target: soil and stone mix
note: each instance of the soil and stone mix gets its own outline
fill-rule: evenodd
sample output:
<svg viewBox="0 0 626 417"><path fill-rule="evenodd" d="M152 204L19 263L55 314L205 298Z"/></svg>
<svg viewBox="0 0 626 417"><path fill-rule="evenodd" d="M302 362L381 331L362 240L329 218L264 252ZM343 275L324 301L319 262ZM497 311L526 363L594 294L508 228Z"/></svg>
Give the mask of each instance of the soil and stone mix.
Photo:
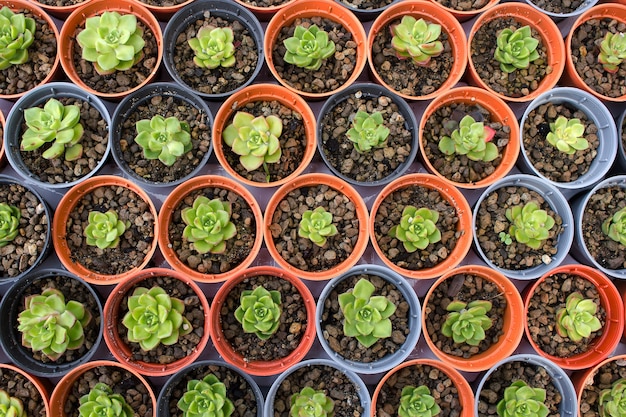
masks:
<svg viewBox="0 0 626 417"><path fill-rule="evenodd" d="M583 0L563 0L558 2L554 2L549 0L532 0L531 3L537 7L548 12L560 14L567 14L572 13L576 11L587 2Z"/></svg>
<svg viewBox="0 0 626 417"><path fill-rule="evenodd" d="M27 416L40 417L45 417L49 414L46 413L45 404L46 399L44 399L33 383L29 381L26 377L19 373L9 369L0 368L0 388L8 393L10 397L15 397L21 400L23 405L24 411Z"/></svg>
<svg viewBox="0 0 626 417"><path fill-rule="evenodd" d="M353 9L364 10L374 10L381 9L391 4L395 0L340 0L340 3L344 4L345 6Z"/></svg>
<svg viewBox="0 0 626 417"><path fill-rule="evenodd" d="M579 405L579 409L581 417L600 417L599 406L599 400L602 390L611 389L614 382L620 379L626 378L626 368L622 360L613 360L600 367L598 371L587 381L583 388Z"/></svg>
<svg viewBox="0 0 626 417"><path fill-rule="evenodd" d="M490 0L436 0L436 2L449 9L466 12L469 11L475 11L480 10L486 7L490 2Z"/></svg>

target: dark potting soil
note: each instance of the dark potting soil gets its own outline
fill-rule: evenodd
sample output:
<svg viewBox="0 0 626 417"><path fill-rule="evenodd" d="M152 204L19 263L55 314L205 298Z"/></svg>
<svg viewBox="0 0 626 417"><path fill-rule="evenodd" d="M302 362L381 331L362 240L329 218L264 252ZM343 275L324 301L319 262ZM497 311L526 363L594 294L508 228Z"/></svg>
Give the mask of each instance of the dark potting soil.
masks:
<svg viewBox="0 0 626 417"><path fill-rule="evenodd" d="M550 102L539 106L530 112L523 126L523 141L526 154L534 167L547 178L556 182L571 182L576 180L587 173L596 156L600 141L598 135L598 128L592 120L588 118L584 112L566 103L556 104ZM577 151L571 155L562 152L547 142L547 135L550 131L550 123L554 123L559 116L563 116L569 119L578 118L585 127L584 137L589 143L589 148Z"/></svg>
<svg viewBox="0 0 626 417"><path fill-rule="evenodd" d="M437 417L459 417L464 411L459 396L458 389L454 383L453 379L440 369L429 365L415 364L398 370L385 382L380 391L376 400L377 408L377 415L381 417L386 417L397 416L399 407L402 389L407 386L417 387L424 385L429 388L430 394L435 400L441 410Z"/></svg>
<svg viewBox="0 0 626 417"><path fill-rule="evenodd" d="M84 284L69 276L68 275L56 275L33 281L20 295L21 301L19 305L19 309L18 314L25 310L25 305L23 301L28 296L41 294L45 289L52 288L58 289L64 295L66 303L72 300L82 303L86 311L90 313L92 318L87 325L83 329L85 339L83 345L77 349L73 350L68 350L55 361L51 361L48 357L39 352L33 352L30 348L23 347L24 350L30 353L35 360L45 363L58 364L62 364L78 360L88 353L93 347L99 335L101 319L97 301L90 292L86 289ZM17 330L17 320L13 325L13 330L16 340L21 341L21 335Z"/></svg>
<svg viewBox="0 0 626 417"><path fill-rule="evenodd" d="M478 417L489 416L497 416L496 410L497 404L504 396L504 390L517 380L522 380L528 385L533 388L546 389L546 399L544 403L547 407L549 411L548 417L561 417L560 404L562 400L562 395L558 389L554 384L550 375L544 367L527 363L522 361L514 361L501 365L491 374L478 395Z"/></svg>
<svg viewBox="0 0 626 417"><path fill-rule="evenodd" d="M326 185L304 186L292 190L277 206L272 217L272 222L269 227L276 250L283 259L293 266L305 271L324 271L334 267L348 258L357 242L359 235L359 222L356 211L355 203L339 191ZM298 236L299 223L303 212L310 210L314 210L318 207L322 207L333 216L333 223L339 231L336 235L329 237L323 247L318 246L309 240Z"/></svg>
<svg viewBox="0 0 626 417"><path fill-rule="evenodd" d="M391 45L392 38L391 27L401 23L399 18L380 29L374 38L372 46L372 58L375 71L384 82L395 91L410 96L423 96L435 92L450 76L454 61L453 51L449 40L449 35L443 28L439 38L443 45L443 51L439 56L432 58L427 66L421 66L414 63L412 59L400 59Z"/></svg>
<svg viewBox="0 0 626 417"><path fill-rule="evenodd" d="M457 274L448 278L439 284L433 292L428 302L424 307L426 330L434 345L442 352L450 355L468 359L475 355L489 350L493 344L497 343L504 333L504 316L508 307L506 299L499 287L493 282L480 276L472 274ZM442 334L441 329L449 313L446 309L451 301L461 301L467 303L477 300L490 301L493 307L487 314L492 323L491 327L485 331L485 339L477 346L471 346L465 343L455 343L453 339Z"/></svg>
<svg viewBox="0 0 626 417"><path fill-rule="evenodd" d="M355 9L364 10L370 10L381 9L391 4L395 0L340 0L340 2L348 7Z"/></svg>
<svg viewBox="0 0 626 417"><path fill-rule="evenodd" d="M626 205L626 189L619 187L610 187L597 190L590 198L584 210L583 215L581 229L584 243L592 257L602 266L608 269L615 270L626 268L626 247L618 242L611 239L602 232L602 225L607 219L612 218L614 214Z"/></svg>
<svg viewBox="0 0 626 417"><path fill-rule="evenodd" d="M571 58L577 73L591 89L602 95L609 97L619 97L626 94L626 61L621 63L616 73L610 73L603 69L602 64L598 62L600 44L607 32L616 33L626 32L626 24L614 19L605 18L603 19L590 19L574 29L571 42Z"/></svg>
<svg viewBox="0 0 626 417"><path fill-rule="evenodd" d="M436 2L447 8L454 10L463 11L469 11L480 10L484 8L489 4L490 0L436 0Z"/></svg>
<svg viewBox="0 0 626 417"><path fill-rule="evenodd" d="M566 0L555 2L548 0L533 0L530 2L537 7L543 10L554 13L562 14L566 14L574 12L582 6L585 1L583 0Z"/></svg>
<svg viewBox="0 0 626 417"><path fill-rule="evenodd" d="M460 236L469 231L457 230L459 218L455 208L436 190L421 186L415 185L405 187L395 191L386 197L381 203L375 216L374 231L376 240L380 248L387 258L400 267L414 271L434 267L446 259L454 249ZM401 241L396 238L389 236L389 230L400 223L403 210L409 204L419 209L423 207L439 212L439 218L436 224L441 233L441 240L436 243L430 244L423 250L417 250L412 253L407 252Z"/></svg>
<svg viewBox="0 0 626 417"><path fill-rule="evenodd" d="M296 18L292 23L281 28L273 45L272 58L275 69L281 79L296 90L311 93L326 93L337 89L346 83L355 71L357 60L357 45L350 31L338 22L329 19L318 17L310 18ZM334 41L336 49L335 54L324 60L318 70L311 70L300 68L295 65L286 63L283 58L286 51L283 41L293 36L296 27L301 25L308 28L314 24L328 33L329 40Z"/></svg>
<svg viewBox="0 0 626 417"><path fill-rule="evenodd" d="M86 1L87 0L37 0L37 3L39 3L50 6L63 7L71 6L73 5L82 3Z"/></svg>
<svg viewBox="0 0 626 417"><path fill-rule="evenodd" d="M360 182L379 181L392 175L400 166L406 163L412 149L412 132L398 106L391 98L386 96L374 97L363 96L362 92L358 91L339 103L325 115L321 122L322 130L321 137L324 155L330 165L347 177ZM365 111L369 113L379 112L383 115L384 125L390 131L384 147L361 153L356 150L353 143L348 139L346 132L351 128L354 117L359 110Z"/></svg>
<svg viewBox="0 0 626 417"><path fill-rule="evenodd" d="M147 202L128 188L119 186L101 186L84 195L70 212L66 226L66 238L72 261L80 264L86 268L101 274L112 275L121 274L139 266L144 260L152 246L156 244L156 237L154 233L154 225L156 221ZM114 209L122 222L130 221L130 226L120 238L118 246L114 248L99 249L95 246L90 246L85 243L84 231L88 224L88 216L91 211L107 212Z"/></svg>
<svg viewBox="0 0 626 417"><path fill-rule="evenodd" d="M261 275L248 278L237 284L228 294L220 311L220 319L224 336L233 349L240 354L247 361L269 361L278 360L286 357L294 351L300 343L308 325L315 325L307 322L306 309L303 298L295 286L286 280L276 276ZM240 322L234 316L235 311L240 305L241 293L246 290L252 290L261 285L268 291L279 291L281 295L281 311L280 324L276 332L268 340L261 340L255 333L245 333Z"/></svg>
<svg viewBox="0 0 626 417"><path fill-rule="evenodd" d="M232 123L235 115L239 111L247 112L256 117L261 116L267 117L271 115L279 117L283 124L282 134L278 137L280 143L281 155L279 162L265 164L268 170L270 182L278 181L290 175L301 165L306 149L307 140L313 141L315 139L306 137L304 122L301 114L277 101L254 101L242 106L233 112L227 123L224 124L224 128ZM222 142L223 153L230 167L236 171L240 176L250 181L261 183L269 182L263 165L253 171L247 171L239 161L240 156L234 153L229 146Z"/></svg>
<svg viewBox="0 0 626 417"><path fill-rule="evenodd" d="M292 0L240 0L244 3L248 4L252 6L261 7L274 7L282 5L287 3Z"/></svg>
<svg viewBox="0 0 626 417"><path fill-rule="evenodd" d="M324 303L324 308L321 319L321 327L324 338L332 350L346 359L363 363L370 363L381 359L398 351L403 345L411 330L410 315L410 307L399 289L392 283L376 275L368 274L360 274L348 277L330 292ZM360 279L366 279L375 286L374 296L383 296L392 302L396 307L396 311L390 318L392 325L392 333L390 337L380 339L368 348L361 345L355 337L348 337L344 335L343 324L345 317L339 306L338 296L352 290Z"/></svg>
<svg viewBox="0 0 626 417"><path fill-rule="evenodd" d="M139 1L150 6L163 7L170 7L178 5L183 3L187 1L188 0L137 0Z"/></svg>
<svg viewBox="0 0 626 417"><path fill-rule="evenodd" d="M360 416L367 412L361 405L358 388L341 370L325 365L312 365L300 368L288 375L278 388L274 399L273 410L273 415L266 417L288 417L290 408L290 399L292 395L300 392L303 388L307 386L311 387L315 390L322 390L334 403L334 417L349 417Z"/></svg>
<svg viewBox="0 0 626 417"><path fill-rule="evenodd" d="M104 383L110 387L114 393L122 395L133 410L135 416L142 417L149 417L153 415L153 406L149 391L149 387L146 387L139 379L129 372L118 366L99 366L86 371L76 379L69 392L64 405L64 412L67 417L79 417L79 401L81 397L87 394L98 383Z"/></svg>
<svg viewBox="0 0 626 417"><path fill-rule="evenodd" d="M121 123L121 127L119 147L122 157L129 169L148 181L159 183L170 183L185 177L198 167L209 150L211 143L211 129L209 115L186 100L170 96L156 96L138 106ZM192 149L177 159L172 166L167 166L158 159L149 160L145 158L143 149L134 141L137 135L136 122L145 119L150 120L156 115L160 115L166 118L175 117L181 122L185 122L189 127L191 138Z"/></svg>
<svg viewBox="0 0 626 417"><path fill-rule="evenodd" d="M253 211L243 197L232 191L217 187L207 187L191 193L185 197L173 211L168 231L170 243L181 262L203 274L218 274L227 272L236 267L248 257L253 247L256 236L256 224ZM183 232L186 225L181 217L182 210L193 205L194 199L201 195L205 196L210 200L217 198L231 204L231 221L235 224L237 231L236 236L226 241L226 250L221 254L213 254L209 252L203 254L197 253L183 236Z"/></svg>
<svg viewBox="0 0 626 417"><path fill-rule="evenodd" d="M199 297L190 286L179 280L164 276L156 276L142 281L133 286L122 299L118 307L118 316L117 331L123 341L131 350L133 360L157 364L169 364L188 356L195 352L204 334L204 315L209 313L203 310ZM148 352L142 350L140 344L128 340L128 329L122 324L122 320L128 311L128 299L139 286L150 289L156 286L162 287L170 297L181 299L185 307L184 315L193 327L192 332L186 335L181 335L176 343L166 346L161 343Z"/></svg>
<svg viewBox="0 0 626 417"><path fill-rule="evenodd" d="M479 105L472 105L465 103L455 103L437 108L426 122L422 133L423 147L426 157L434 168L442 175L453 182L468 184L477 182L493 174L502 161L502 155L509 142L511 133L510 127L496 121L488 110ZM439 142L445 136L451 137L452 133L457 127L451 129L446 127L446 123L453 119L458 124L465 115L470 115L477 121L482 121L484 125L492 128L496 132L491 141L498 147L498 157L492 161L472 161L465 155L446 155L439 150Z"/></svg>
<svg viewBox="0 0 626 417"><path fill-rule="evenodd" d="M36 176L41 182L53 184L60 184L72 182L84 177L95 170L105 156L108 144L109 126L99 111L87 101L72 97L56 97L64 106L75 105L80 108L80 123L83 127L84 132L80 143L83 145L83 152L81 157L74 161L67 161L63 156L51 159L47 159L42 156L44 152L50 148L54 142L47 143L34 151L19 151L20 157L30 173ZM24 120L21 127L18 140L20 143L23 134L28 128ZM42 102L36 107L43 108L46 103Z"/></svg>
<svg viewBox="0 0 626 417"><path fill-rule="evenodd" d="M201 380L208 375L212 374L216 376L220 382L224 384L226 388L226 397L232 401L234 406L234 410L231 417L257 417L257 403L254 391L251 385L239 373L224 366L214 365L206 365L204 366L199 366L185 373L174 387L169 392L169 412L171 417L184 417L183 412L177 407L177 403L186 391L188 382L192 380Z"/></svg>
<svg viewBox="0 0 626 417"><path fill-rule="evenodd" d="M15 397L21 400L23 405L24 410L27 416L40 417L46 417L45 400L39 392L34 384L21 374L10 369L0 368L0 389L5 390L10 396Z"/></svg>
<svg viewBox="0 0 626 417"><path fill-rule="evenodd" d="M176 72L183 82L194 90L207 94L224 94L237 89L247 82L252 76L258 64L259 54L262 45L257 45L254 37L247 27L237 20L231 21L221 17L212 15L207 11L203 16L194 21L190 25L183 29L176 39L172 60ZM236 62L234 66L228 68L220 67L214 69L200 68L193 61L195 53L188 44L188 39L195 38L198 30L204 26L229 27L233 30Z"/></svg>
<svg viewBox="0 0 626 417"><path fill-rule="evenodd" d="M483 24L476 32L470 44L470 57L479 76L491 89L508 97L516 98L526 96L536 90L544 77L552 72L551 64L548 60L547 48L540 34L534 27L530 27L533 38L539 41L537 48L539 58L530 63L529 67L525 69L520 69L508 74L502 71L499 63L494 57L497 37L503 29L508 28L514 31L526 25L511 17L493 19Z"/></svg>
<svg viewBox="0 0 626 417"><path fill-rule="evenodd" d="M137 20L137 26L143 29L143 37L145 44L143 51L144 57L131 68L125 71L116 71L111 74L103 75L97 73L92 63L82 59L82 54L80 45L75 40L73 43L73 65L78 76L86 85L96 91L103 93L119 93L124 92L136 87L145 81L157 68L158 47L155 35L147 25L140 20ZM75 39L77 34L81 32L84 27L84 22L82 26L77 28L72 39Z"/></svg>
<svg viewBox="0 0 626 417"><path fill-rule="evenodd" d="M549 264L557 251L558 236L563 232L562 219L550 206L539 193L522 186L512 186L508 185L495 190L482 201L478 209L475 232L480 246L486 257L498 267L507 270L523 270L543 264ZM507 245L500 241L499 232L508 233L510 224L505 215L507 209L514 206L525 204L533 200L538 203L540 209L546 210L548 214L554 218L555 224L549 232L549 237L542 244L539 249L533 249L526 245L516 242L512 235L512 244Z"/></svg>
<svg viewBox="0 0 626 417"><path fill-rule="evenodd" d="M58 47L53 28L43 19L36 16L30 11L25 9L13 11L16 13L22 13L27 17L33 18L36 24L36 28L33 42L28 49L29 56L28 61L22 64L12 65L10 67L0 71L0 94L7 95L18 94L32 89L43 82L53 69Z"/></svg>
<svg viewBox="0 0 626 417"><path fill-rule="evenodd" d="M615 381L622 378L626 378L626 368L622 360L612 360L599 368L597 372L590 376L583 387L579 404L580 417L600 417L599 408L599 398L602 391L606 389L610 389Z"/></svg>
<svg viewBox="0 0 626 417"><path fill-rule="evenodd" d="M51 220L46 216L44 202L40 200L23 186L16 183L0 183L0 201L20 209L21 215L19 226L20 231L12 242L0 248L0 278L14 277L24 272L33 266L46 248L46 239L50 239L50 245L52 245L51 238L47 232L48 225Z"/></svg>
<svg viewBox="0 0 626 417"><path fill-rule="evenodd" d="M558 273L547 277L535 290L529 302L527 318L529 332L533 341L547 354L558 357L565 358L583 353L592 348L597 337L602 336L606 318L606 312L601 303L599 293L594 284L580 276L574 274ZM556 314L561 308L565 308L567 296L577 291L582 294L584 298L593 300L598 307L596 315L602 325L600 330L592 333L588 338L584 338L579 342L574 342L567 337L560 336L556 329Z"/></svg>

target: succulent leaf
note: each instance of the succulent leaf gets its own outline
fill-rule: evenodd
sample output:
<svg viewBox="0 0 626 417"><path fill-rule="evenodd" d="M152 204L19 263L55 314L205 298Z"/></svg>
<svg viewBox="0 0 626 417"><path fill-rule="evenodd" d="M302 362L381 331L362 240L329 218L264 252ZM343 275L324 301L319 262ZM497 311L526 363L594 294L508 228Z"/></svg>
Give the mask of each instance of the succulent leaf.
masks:
<svg viewBox="0 0 626 417"><path fill-rule="evenodd" d="M230 67L234 66L236 62L234 40L234 35L232 29L228 27L223 28L215 27L210 25L202 27L197 33L196 37L188 40L188 44L194 52L194 62L198 67L212 69L220 67Z"/></svg>
<svg viewBox="0 0 626 417"><path fill-rule="evenodd" d="M507 219L512 223L509 228L509 234L518 242L526 245L533 249L539 249L543 241L549 237L549 232L555 224L555 220L544 210L539 209L538 203L534 201L530 201L524 205L515 206L506 210L505 214Z"/></svg>
<svg viewBox="0 0 626 417"><path fill-rule="evenodd" d="M417 387L411 386L410 385L404 387L401 392L400 405L398 411L398 417L433 417L438 415L441 411L441 410L434 397L432 396L428 387L424 385Z"/></svg>
<svg viewBox="0 0 626 417"><path fill-rule="evenodd" d="M306 29L304 26L297 26L294 32L294 36L287 39L283 42L286 49L284 57L284 61L302 68L313 70L319 69L323 61L332 56L335 52L335 43L329 39L328 34L316 25L312 25Z"/></svg>
<svg viewBox="0 0 626 417"><path fill-rule="evenodd" d="M418 249L424 250L429 244L441 241L441 234L436 225L439 215L437 211L426 208L417 208L409 205L404 208L400 223L390 229L389 235L403 242L404 249L410 253L414 252Z"/></svg>
<svg viewBox="0 0 626 417"><path fill-rule="evenodd" d="M577 151L587 149L589 145L588 141L583 137L585 129L584 126L579 119L568 119L563 116L559 116L556 121L550 124L551 131L547 134L547 140L551 145L555 147L560 151L570 155L574 154Z"/></svg>
<svg viewBox="0 0 626 417"><path fill-rule="evenodd" d="M79 399L79 417L133 417L135 412L120 393L113 393L113 391L106 383L98 382L88 393Z"/></svg>
<svg viewBox="0 0 626 417"><path fill-rule="evenodd" d="M136 123L136 128L137 134L135 141L143 150L144 157L147 159L158 159L167 166L173 165L177 159L192 149L191 137L188 124L181 122L175 117L171 117L165 118L160 115L154 115L151 120L145 119L141 120Z"/></svg>
<svg viewBox="0 0 626 417"><path fill-rule="evenodd" d="M5 6L0 9L0 70L6 69L13 65L23 64L28 61L29 57L28 49L32 44L35 38L36 27L36 23L33 18L27 17L22 13L14 13L9 7Z"/></svg>
<svg viewBox="0 0 626 417"><path fill-rule="evenodd" d="M545 404L546 396L546 389L529 387L523 380L517 380L504 390L504 397L497 405L497 414L501 417L545 417L549 414L549 410Z"/></svg>
<svg viewBox="0 0 626 417"><path fill-rule="evenodd" d="M449 304L447 310L449 313L441 329L442 334L448 337L452 337L455 343L465 343L471 346L478 346L482 340L486 337L485 331L492 327L493 323L486 313L492 309L492 303L485 300L475 300L468 303L458 301L454 301Z"/></svg>
<svg viewBox="0 0 626 417"><path fill-rule="evenodd" d="M622 378L613 382L611 388L602 390L599 397L599 413L600 417L622 417L626 416L626 379Z"/></svg>
<svg viewBox="0 0 626 417"><path fill-rule="evenodd" d="M400 59L411 58L415 64L422 66L427 66L432 58L440 55L444 48L442 42L438 40L441 33L441 25L427 22L423 19L418 20L409 15L404 15L400 24L391 27L392 39L391 45Z"/></svg>
<svg viewBox="0 0 626 417"><path fill-rule="evenodd" d="M101 249L114 248L118 246L119 242L119 238L130 224L119 220L116 211L110 210L105 213L94 211L90 212L88 218L88 224L84 231L86 239L86 243L91 246L96 246Z"/></svg>
<svg viewBox="0 0 626 417"><path fill-rule="evenodd" d="M625 34L620 32L616 33L607 32L600 45L600 52L598 56L598 62L602 64L604 69L605 70L610 73L616 73L622 62L626 57L626 38Z"/></svg>
<svg viewBox="0 0 626 417"><path fill-rule="evenodd" d="M472 116L466 114L459 124L459 127L452 132L451 137L447 136L443 136L440 141L438 146L440 151L446 155L451 155L455 154L462 155L467 155L468 158L474 161L492 161L498 157L498 150L496 145L490 141L496 132L488 126L484 126L483 122L476 122Z"/></svg>
<svg viewBox="0 0 626 417"><path fill-rule="evenodd" d="M381 111L370 114L359 109L354 118L351 127L346 134L349 140L353 143L356 150L360 153L364 153L369 151L373 148L380 148L385 146L390 130L384 126L384 122Z"/></svg>
<svg viewBox="0 0 626 417"><path fill-rule="evenodd" d="M539 42L537 39L533 38L530 27L526 25L514 31L508 28L503 29L497 37L497 46L493 56L500 64L500 69L506 73L511 73L519 69L524 69L529 67L530 63L539 58L539 54L537 50Z"/></svg>
<svg viewBox="0 0 626 417"><path fill-rule="evenodd" d="M611 217L605 220L602 225L602 230L605 235L614 241L618 242L622 245L626 246L626 206L618 211Z"/></svg>
<svg viewBox="0 0 626 417"><path fill-rule="evenodd" d="M178 402L177 406L183 413L183 417L230 417L234 410L234 404L227 396L226 386L213 374L208 374L201 380L190 380L187 384L187 388Z"/></svg>
<svg viewBox="0 0 626 417"><path fill-rule="evenodd" d="M597 306L591 299L585 299L582 294L578 292L574 292L569 295L566 300L566 306L558 310L556 314L556 329L559 335L563 337L567 337L574 342L579 342L584 338L588 338L591 333L601 329L601 324L599 320L596 316Z"/></svg>
<svg viewBox="0 0 626 417"><path fill-rule="evenodd" d="M280 291L268 291L262 286L258 286L253 290L246 290L242 292L240 299L240 304L234 313L235 317L241 324L245 333L254 333L262 340L267 340L278 330L282 311Z"/></svg>
<svg viewBox="0 0 626 417"><path fill-rule="evenodd" d="M221 201L218 197L210 201L207 197L200 195L194 201L192 207L188 207L182 210L181 216L186 225L183 231L183 237L193 243L193 247L198 253L203 254L209 252L215 254L220 254L224 252L226 248L226 241L236 236L237 234L236 226L230 221L231 217L231 208L230 203Z"/></svg>
<svg viewBox="0 0 626 417"><path fill-rule="evenodd" d="M298 236L309 239L316 245L322 247L326 244L327 238L335 235L339 232L336 227L332 222L334 217L321 206L312 211L308 210L303 213L299 225Z"/></svg>
<svg viewBox="0 0 626 417"><path fill-rule="evenodd" d="M21 216L21 211L17 207L9 205L5 203L0 203L0 247L3 247L7 245L15 239L19 232L19 224Z"/></svg>
<svg viewBox="0 0 626 417"><path fill-rule="evenodd" d="M316 390L311 387L304 387L300 392L292 395L290 399L290 417L333 417L334 403L332 399L326 395L324 391L320 390Z"/></svg>

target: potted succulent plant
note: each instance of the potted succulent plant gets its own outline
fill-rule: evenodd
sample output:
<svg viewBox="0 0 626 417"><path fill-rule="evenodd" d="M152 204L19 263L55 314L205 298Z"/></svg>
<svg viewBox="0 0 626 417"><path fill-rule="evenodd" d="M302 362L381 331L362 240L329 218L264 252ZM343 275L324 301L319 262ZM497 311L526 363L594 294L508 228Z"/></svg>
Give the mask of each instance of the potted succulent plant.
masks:
<svg viewBox="0 0 626 417"><path fill-rule="evenodd" d="M13 415L18 415L51 416L51 410L47 390L43 382L37 379L18 367L10 364L0 364L0 402L7 413L16 413Z"/></svg>
<svg viewBox="0 0 626 417"><path fill-rule="evenodd" d="M590 368L576 372L572 376L572 380L576 389L578 410L585 410L585 415L596 416L603 416L620 415L621 411L620 402L624 395L623 361L626 360L626 355L619 354L604 360L598 364Z"/></svg>

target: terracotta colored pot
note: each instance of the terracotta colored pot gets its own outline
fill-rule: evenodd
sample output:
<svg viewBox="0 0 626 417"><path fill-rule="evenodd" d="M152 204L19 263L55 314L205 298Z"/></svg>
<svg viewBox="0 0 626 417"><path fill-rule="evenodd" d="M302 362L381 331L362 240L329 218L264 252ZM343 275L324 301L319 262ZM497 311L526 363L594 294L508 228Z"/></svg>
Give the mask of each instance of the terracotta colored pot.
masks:
<svg viewBox="0 0 626 417"><path fill-rule="evenodd" d="M368 214L364 201L358 192L346 182L336 177L326 174L315 173L302 175L279 188L271 198L267 205L264 220L264 238L268 251L278 266L302 278L310 280L328 280L345 272L355 265L366 249L368 236ZM358 234L357 239L352 248L352 252L345 260L331 268L319 271L313 271L303 270L290 264L277 250L272 233L275 212L281 202L290 192L302 187L310 187L318 185L326 185L347 197L355 207L358 224ZM293 222L299 222L300 216L292 218Z"/></svg>
<svg viewBox="0 0 626 417"><path fill-rule="evenodd" d="M419 144L420 150L424 164L429 171L445 181L449 182L456 187L467 189L476 189L488 186L507 175L515 165L518 157L520 148L519 127L515 113L505 102L496 95L486 90L474 87L466 86L452 89L437 96L426 108L420 122L419 133L420 137ZM452 181L444 176L433 166L433 162L426 156L425 148L424 129L428 120L437 109L455 103L462 103L480 106L488 110L492 118L492 122L498 122L510 129L509 140L502 154L502 160L493 173L479 181L471 183L464 183Z"/></svg>
<svg viewBox="0 0 626 417"><path fill-rule="evenodd" d="M504 358L509 357L517 348L523 336L524 328L522 313L524 306L519 292L513 283L509 279L499 272L487 267L478 265L466 265L454 269L441 276L431 287L424 300L424 312L422 316L422 327L425 339L432 352L442 361L461 371L474 372L487 370ZM444 281L450 279L459 274L474 275L492 283L499 289L507 304L503 319L503 334L498 337L498 341L494 343L486 350L467 359L446 353L437 348L428 332L427 325L427 316L435 311L428 304L438 286Z"/></svg>
<svg viewBox="0 0 626 417"><path fill-rule="evenodd" d="M266 187L275 187L292 181L296 178L307 168L315 153L316 145L316 122L314 114L306 101L288 88L274 84L255 84L244 88L230 96L220 107L215 116L212 132L213 150L221 166L226 170L228 174L247 186ZM253 181L241 175L229 164L224 153L225 144L222 137L223 132L235 112L244 109L246 104L253 103L261 101L277 101L281 104L301 114L303 121L306 138L305 149L300 165L289 175L279 180L266 182Z"/></svg>
<svg viewBox="0 0 626 417"><path fill-rule="evenodd" d="M235 181L225 177L208 175L209 176L201 176L188 180L177 187L170 193L164 202L159 213L159 227L158 240L160 249L165 259L174 269L196 281L208 283L224 281L241 272L246 270L258 254L263 240L262 217L261 210L252 193ZM176 253L176 249L170 240L169 231L173 213L186 197L195 191L211 187L222 188L233 192L241 196L254 214L255 228L254 244L246 258L235 267L229 271L221 273L202 273L182 261Z"/></svg>
<svg viewBox="0 0 626 417"><path fill-rule="evenodd" d="M370 239L375 251L384 264L405 277L420 279L429 279L437 277L457 266L464 258L470 249L472 241L471 223L472 219L472 211L467 201L461 192L455 187L435 176L430 174L416 173L406 175L393 181L384 188L378 195L372 206L370 214ZM380 216L387 216L378 213L381 204L391 193L410 186L421 186L439 192L446 201L455 208L458 220L455 232L459 235L455 246L445 259L434 267L417 270L411 270L399 266L385 255L379 245L378 240L381 236L377 236L375 226L376 222L380 220Z"/></svg>
<svg viewBox="0 0 626 417"><path fill-rule="evenodd" d="M564 13L559 13L545 10L534 3L541 3L534 0L525 0L528 4L536 8L536 9L552 18L555 22L559 22L565 19L578 16L592 7L599 1L597 0L587 0L583 1L581 5L577 9L570 12ZM612 0L617 3L620 3L620 0Z"/></svg>
<svg viewBox="0 0 626 417"><path fill-rule="evenodd" d="M430 0L440 7L452 14L459 22L464 22L473 18L484 12L490 8L498 4L501 0L489 0L489 2L481 8L474 10L470 10L464 11L458 10L444 6L436 0Z"/></svg>
<svg viewBox="0 0 626 417"><path fill-rule="evenodd" d="M260 376L269 376L278 374L286 370L303 359L310 349L315 339L315 301L308 287L296 275L278 268L269 266L258 266L242 271L228 280L220 287L213 300L209 321L213 344L222 358L227 362L248 374ZM249 361L236 351L224 335L222 327L221 310L227 308L225 304L228 295L237 285L254 277L264 275L275 276L287 281L297 289L305 305L307 320L306 329L297 348L285 357L270 361Z"/></svg>
<svg viewBox="0 0 626 417"><path fill-rule="evenodd" d="M570 376L575 389L577 402L577 417L584 417L581 407L582 403L584 390L589 389L596 391L596 395L599 395L600 391L611 387L610 383L600 383L600 377L606 378L610 374L606 373L598 373L603 366L615 361L619 368L623 368L626 360L626 354L620 354L608 358L588 369L575 372ZM601 415L597 409L588 410L591 415Z"/></svg>
<svg viewBox="0 0 626 417"><path fill-rule="evenodd" d="M36 4L52 16L57 18L63 20L76 9L82 6L92 0L85 0L76 3L63 6L58 6L46 4L37 0L30 0Z"/></svg>
<svg viewBox="0 0 626 417"><path fill-rule="evenodd" d="M391 5L374 20L368 34L367 45L367 55L371 77L377 82L407 100L431 100L452 87L460 81L464 73L466 65L467 45L465 33L459 21L441 7L431 2L423 0L405 0ZM422 18L427 21L441 25L443 32L447 33L453 56L453 65L446 81L436 90L428 94L417 96L411 95L395 90L388 85L377 72L373 64L374 60L372 49L376 35L393 21L401 19L404 15L411 15L417 19Z"/></svg>
<svg viewBox="0 0 626 417"><path fill-rule="evenodd" d="M233 0L242 5L255 14L259 20L263 21L267 21L271 19L276 13L285 7L291 4L296 2L298 0L288 0L279 5L273 6L264 7L260 6L255 6L244 1L240 0Z"/></svg>
<svg viewBox="0 0 626 417"><path fill-rule="evenodd" d="M148 194L132 182L120 177L109 175L101 175L87 179L83 182L72 187L62 198L57 207L53 221L53 242L56 253L64 267L74 274L93 284L101 285L116 284L124 280L134 272L143 269L151 259L156 247L156 237L158 233L157 211ZM149 250L141 264L121 274L113 275L98 273L89 269L75 260L70 252L67 240L66 224L72 211L84 196L97 189L106 186L124 187L131 190L144 200L148 206L154 220L154 238Z"/></svg>
<svg viewBox="0 0 626 417"><path fill-rule="evenodd" d="M54 416L51 412L51 407L50 398L47 390L43 382L36 378L30 375L21 369L11 364L4 364L0 364L0 370L12 371L19 374L29 381L35 388L43 400L45 409L45 416L48 417ZM12 390L8 390L9 395L13 394Z"/></svg>

